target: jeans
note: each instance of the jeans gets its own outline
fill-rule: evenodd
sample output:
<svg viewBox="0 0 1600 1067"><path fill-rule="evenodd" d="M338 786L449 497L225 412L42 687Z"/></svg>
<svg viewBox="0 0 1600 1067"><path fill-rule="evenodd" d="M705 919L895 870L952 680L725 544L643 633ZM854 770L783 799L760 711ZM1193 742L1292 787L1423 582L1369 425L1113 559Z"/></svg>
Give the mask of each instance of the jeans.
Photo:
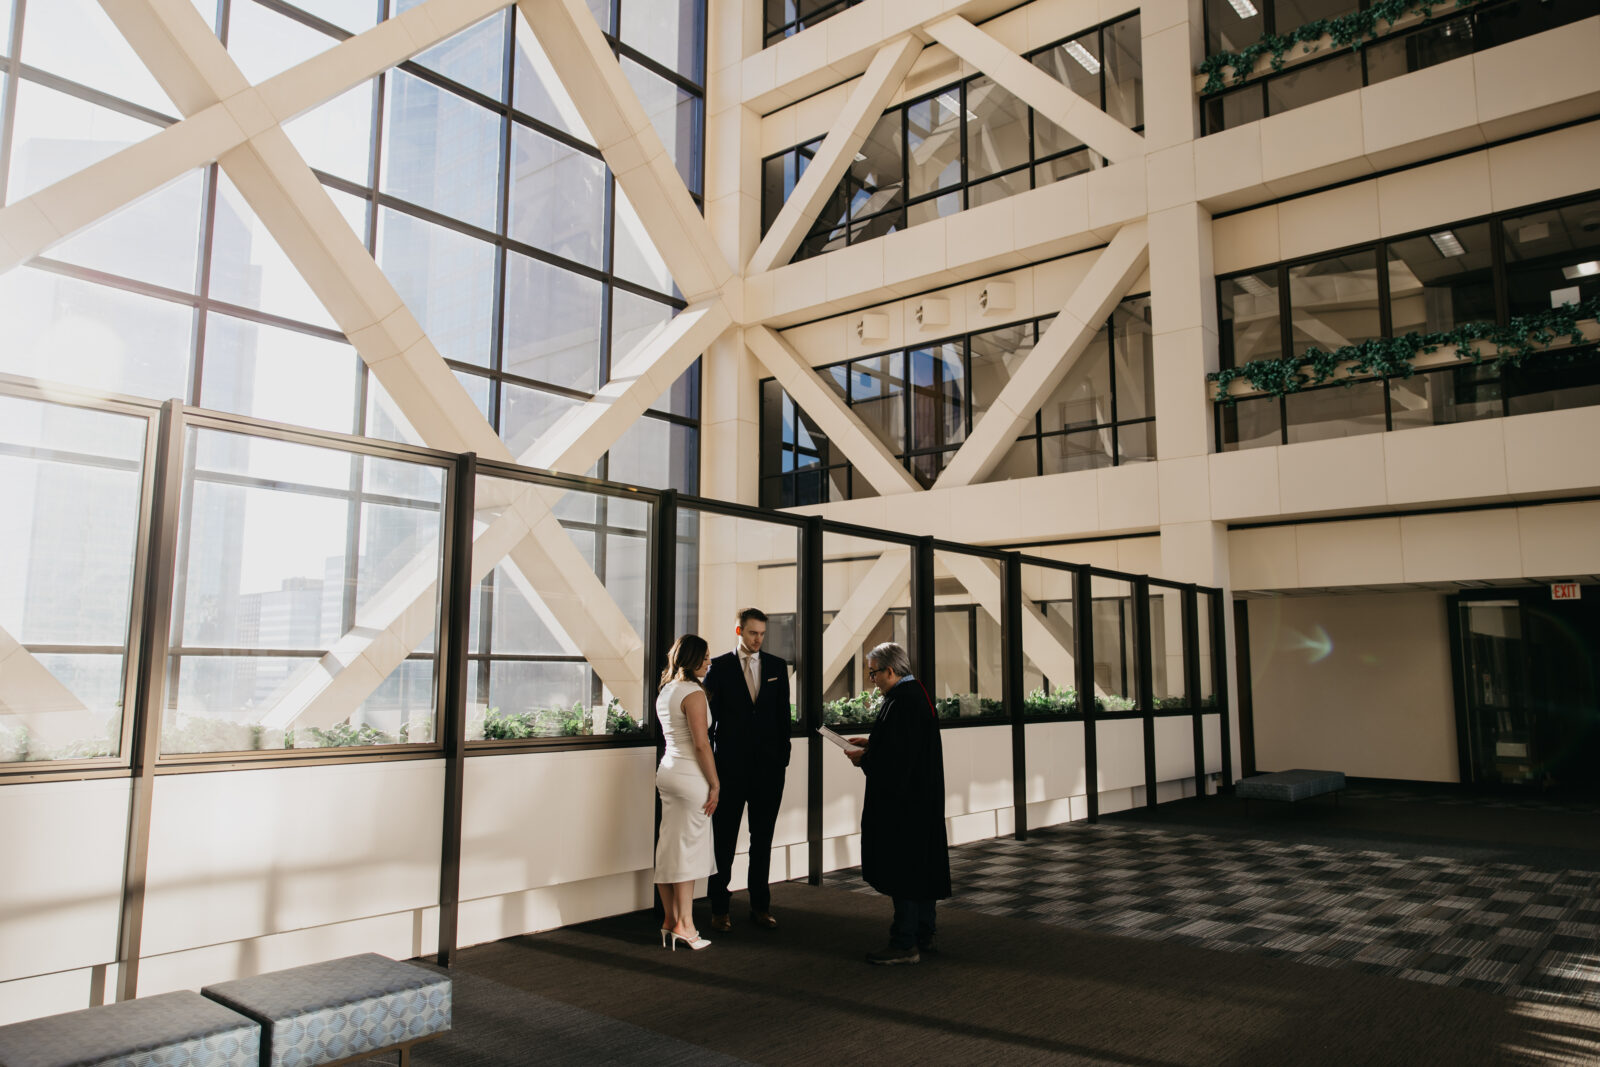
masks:
<svg viewBox="0 0 1600 1067"><path fill-rule="evenodd" d="M890 946L897 949L909 949L915 947L926 947L932 943L935 933L935 912L936 902L932 899L918 899L893 896L894 916L890 931Z"/></svg>

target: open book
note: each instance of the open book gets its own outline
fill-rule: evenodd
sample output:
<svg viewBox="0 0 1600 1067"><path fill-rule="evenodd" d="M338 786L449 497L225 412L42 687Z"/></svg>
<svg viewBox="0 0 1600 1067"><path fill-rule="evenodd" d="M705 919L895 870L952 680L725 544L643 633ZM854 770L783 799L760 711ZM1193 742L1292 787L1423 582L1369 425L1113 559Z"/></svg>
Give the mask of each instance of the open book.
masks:
<svg viewBox="0 0 1600 1067"><path fill-rule="evenodd" d="M850 741L824 724L818 728L818 733L826 740L844 750L847 754L851 754L863 751L861 746L851 744Z"/></svg>

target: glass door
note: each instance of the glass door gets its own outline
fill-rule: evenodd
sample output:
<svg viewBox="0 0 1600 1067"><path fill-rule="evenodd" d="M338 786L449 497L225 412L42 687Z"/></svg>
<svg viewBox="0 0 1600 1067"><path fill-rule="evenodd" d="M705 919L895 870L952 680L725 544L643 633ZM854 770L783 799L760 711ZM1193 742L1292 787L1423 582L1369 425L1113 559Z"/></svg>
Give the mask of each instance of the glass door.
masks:
<svg viewBox="0 0 1600 1067"><path fill-rule="evenodd" d="M1586 599L1553 602L1547 587L1498 593L1496 599L1458 601L1462 701L1471 781L1478 785L1536 788L1540 790L1590 794L1600 792L1600 587L1585 587Z"/></svg>

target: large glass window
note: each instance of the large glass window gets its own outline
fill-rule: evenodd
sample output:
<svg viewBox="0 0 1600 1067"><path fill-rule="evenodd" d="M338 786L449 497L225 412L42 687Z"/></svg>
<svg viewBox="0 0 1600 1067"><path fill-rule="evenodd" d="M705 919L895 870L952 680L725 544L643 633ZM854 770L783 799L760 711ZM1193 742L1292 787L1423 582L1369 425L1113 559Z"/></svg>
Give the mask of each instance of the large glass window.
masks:
<svg viewBox="0 0 1600 1067"><path fill-rule="evenodd" d="M549 60L517 11L509 6L403 64L295 118L284 129L493 428L522 452L563 412L593 397L622 355L684 306L659 254L607 168ZM358 360L308 278L319 274L285 252L268 221L222 167L195 170L52 247L48 256L0 276L0 306L10 325L0 371L160 400L175 396L190 403L322 428L418 441L417 434ZM5 63L8 102L0 196L12 203L158 132L179 113L94 0L36 0L23 7L23 30ZM698 202L702 168L705 0L621 0L609 39ZM248 79L270 78L421 1L231 0L211 22ZM687 490L698 471L698 363L647 413L635 439L672 444L665 464L624 461L620 469ZM606 476L612 459L603 457L592 473Z"/></svg>
<svg viewBox="0 0 1600 1067"><path fill-rule="evenodd" d="M1019 323L911 349L866 357L819 369L821 377L924 486L932 485L1053 320ZM1141 296L1123 300L989 476L994 480L1089 469L1154 459L1154 398L1149 297ZM875 495L774 379L762 382L762 505L786 507Z"/></svg>
<svg viewBox="0 0 1600 1067"><path fill-rule="evenodd" d="M1048 122L987 76L980 75L909 102L883 114L798 248L794 259L802 259L1003 198L1104 165L1106 160L1074 137ZM1136 131L1144 128L1139 16L1135 13L1030 55L1033 64ZM821 141L812 141L763 160L762 231L769 229Z"/></svg>
<svg viewBox="0 0 1600 1067"><path fill-rule="evenodd" d="M1592 16L1593 5L1582 0L1487 0L1459 13L1439 11L1392 34L1380 20L1378 40L1358 42L1355 47L1322 51L1299 62L1299 46L1286 51L1287 67L1252 77L1242 86L1232 86L1232 73L1225 75L1228 87L1201 98L1203 133L1210 134L1278 114ZM1310 22L1345 15L1370 5L1349 0L1204 0L1207 53L1238 52L1269 34L1286 35Z"/></svg>
<svg viewBox="0 0 1600 1067"><path fill-rule="evenodd" d="M1494 324L1600 298L1600 198L1588 197L1481 220L1464 221L1347 250L1221 277L1217 280L1222 365L1227 368L1292 353L1333 352L1373 338L1445 333L1471 323ZM1562 359L1503 369L1492 359L1482 365L1423 368L1409 377L1330 384L1279 396L1250 396L1217 407L1217 446L1229 450L1464 421L1600 403L1592 345L1583 345Z"/></svg>

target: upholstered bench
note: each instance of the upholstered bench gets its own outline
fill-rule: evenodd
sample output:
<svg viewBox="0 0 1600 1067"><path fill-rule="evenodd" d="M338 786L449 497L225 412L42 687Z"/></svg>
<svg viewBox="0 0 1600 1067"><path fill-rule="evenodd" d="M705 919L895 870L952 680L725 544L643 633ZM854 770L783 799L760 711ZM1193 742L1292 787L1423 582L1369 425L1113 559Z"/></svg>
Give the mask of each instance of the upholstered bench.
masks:
<svg viewBox="0 0 1600 1067"><path fill-rule="evenodd" d="M203 995L261 1023L261 1067L314 1067L358 1061L382 1052L399 1051L401 1065L409 1065L412 1045L450 1030L452 1001L450 978L411 964L398 962L376 954L364 954L225 982L202 988Z"/></svg>
<svg viewBox="0 0 1600 1067"><path fill-rule="evenodd" d="M1248 801L1254 799L1277 800L1291 803L1327 793L1333 794L1334 804L1338 805L1338 793L1346 787L1345 774L1335 771L1295 769L1280 772L1258 775L1243 779L1236 784L1235 793Z"/></svg>
<svg viewBox="0 0 1600 1067"><path fill-rule="evenodd" d="M0 1027L0 1064L4 1067L204 1067L257 1067L260 1053L261 1024L192 991L181 991L89 1008Z"/></svg>

